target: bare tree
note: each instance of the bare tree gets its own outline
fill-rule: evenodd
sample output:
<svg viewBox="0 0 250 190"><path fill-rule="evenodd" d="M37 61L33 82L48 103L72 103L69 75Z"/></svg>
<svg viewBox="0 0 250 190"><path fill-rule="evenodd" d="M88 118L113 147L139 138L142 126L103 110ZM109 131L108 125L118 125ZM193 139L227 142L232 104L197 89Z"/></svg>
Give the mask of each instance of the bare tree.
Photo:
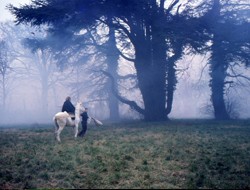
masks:
<svg viewBox="0 0 250 190"><path fill-rule="evenodd" d="M0 90L1 104L0 102L1 110L4 114L5 113L6 105L7 91L8 93L7 87L8 89L7 78L8 74L11 69L10 68L9 63L7 57L7 46L5 41L1 40L0 43L0 73L1 77L0 80L1 85Z"/></svg>
<svg viewBox="0 0 250 190"><path fill-rule="evenodd" d="M49 98L50 94L54 99L54 106L59 104L57 96L61 94L55 89L61 86L65 86L73 80L71 76L72 70L68 68L63 74L57 66L57 61L54 57L55 53L50 49L45 40L46 34L42 29L31 28L27 26L21 25L15 25L9 22L7 23L0 23L0 32L5 39L8 46L8 59L11 66L12 75L9 76L9 80L13 81L13 85L17 89L24 87L29 89L29 93L37 94L36 100L39 105L37 113L42 113L43 117L42 119L48 119L50 109L48 104L53 103ZM19 101L24 101L26 97L22 97ZM21 85L23 81L27 85ZM25 100L29 103L30 103L30 100ZM26 109L26 105L24 105L24 109ZM2 47L1 50L5 50Z"/></svg>

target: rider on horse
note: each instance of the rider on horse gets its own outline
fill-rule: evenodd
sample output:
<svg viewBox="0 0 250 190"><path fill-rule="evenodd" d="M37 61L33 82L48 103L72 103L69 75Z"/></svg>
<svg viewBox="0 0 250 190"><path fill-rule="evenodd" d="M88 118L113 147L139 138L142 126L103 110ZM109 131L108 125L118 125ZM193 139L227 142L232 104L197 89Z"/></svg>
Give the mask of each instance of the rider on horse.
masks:
<svg viewBox="0 0 250 190"><path fill-rule="evenodd" d="M62 107L62 112L66 111L71 117L73 120L75 117L75 107L74 106L71 102L71 97L68 96L65 101Z"/></svg>

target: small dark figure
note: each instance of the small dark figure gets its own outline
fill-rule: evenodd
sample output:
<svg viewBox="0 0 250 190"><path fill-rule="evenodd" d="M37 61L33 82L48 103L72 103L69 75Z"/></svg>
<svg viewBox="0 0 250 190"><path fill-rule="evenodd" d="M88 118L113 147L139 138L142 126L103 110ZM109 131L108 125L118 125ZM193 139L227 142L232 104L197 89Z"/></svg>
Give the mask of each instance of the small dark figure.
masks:
<svg viewBox="0 0 250 190"><path fill-rule="evenodd" d="M81 112L82 122L81 120L82 129L80 133L78 135L79 137L83 137L85 134L87 130L87 121L89 117L87 112L88 110L88 108L85 108L85 110L82 114Z"/></svg>
<svg viewBox="0 0 250 190"><path fill-rule="evenodd" d="M66 111L67 113L72 114L74 115L75 113L75 108L73 104L71 102L71 98L68 96L65 101L62 107L62 112Z"/></svg>

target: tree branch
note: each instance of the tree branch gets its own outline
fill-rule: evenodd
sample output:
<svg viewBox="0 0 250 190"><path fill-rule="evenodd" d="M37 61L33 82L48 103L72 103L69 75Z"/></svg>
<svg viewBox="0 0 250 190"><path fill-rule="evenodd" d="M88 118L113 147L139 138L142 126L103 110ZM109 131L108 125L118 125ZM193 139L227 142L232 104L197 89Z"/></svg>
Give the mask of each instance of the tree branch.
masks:
<svg viewBox="0 0 250 190"><path fill-rule="evenodd" d="M117 99L123 103L128 105L134 110L138 112L143 115L145 114L145 110L143 109L139 106L138 106L136 102L128 100L129 99L125 99L125 98L120 96L115 88L114 82L115 83L113 76L109 73L103 70L101 70L102 73L109 78L110 78L112 85L112 92Z"/></svg>

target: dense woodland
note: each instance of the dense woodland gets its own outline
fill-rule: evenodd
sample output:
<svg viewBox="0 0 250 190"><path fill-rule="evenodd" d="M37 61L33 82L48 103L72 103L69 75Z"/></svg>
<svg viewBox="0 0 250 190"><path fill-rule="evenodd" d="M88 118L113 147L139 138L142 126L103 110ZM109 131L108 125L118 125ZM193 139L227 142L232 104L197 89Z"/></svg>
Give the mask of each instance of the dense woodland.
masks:
<svg viewBox="0 0 250 190"><path fill-rule="evenodd" d="M36 29L36 36L32 30L22 41L23 46L37 56L38 68L42 89L41 104L43 105L42 109L46 112L48 99L48 89L54 84L73 76L78 78L71 84L72 90L77 96L86 88L86 83L81 82L82 72L72 74L69 70L62 75L58 74L69 67L77 68L82 67L90 74L88 86L95 86L94 91L89 94L94 99L105 102L108 108L110 121L120 119L119 105L126 104L146 121L163 121L169 119L175 97L175 91L178 85L178 79L177 75L180 70L176 65L186 55L204 55L208 56L206 65L209 69L209 83L212 113L214 118L220 120L228 120L234 118L233 108L236 103L227 96L227 92L237 87L249 88L250 78L247 74L250 63L250 4L246 1L222 0L190 1L186 2L178 0L171 1L163 0L81 0L68 1L64 0L35 0L31 4L16 7L9 4L8 8L15 17L17 26L26 25ZM6 34L6 39L1 39L0 61L1 87L2 101L0 105L4 108L7 94L5 81L7 69L14 69L9 67L5 45L8 38ZM119 65L128 65L133 64L134 70L123 75L119 75ZM123 82L128 86L130 92L124 93L121 88ZM133 96L133 91L137 91L139 95ZM18 52L26 56L25 52ZM12 26L2 26L3 28Z"/></svg>

